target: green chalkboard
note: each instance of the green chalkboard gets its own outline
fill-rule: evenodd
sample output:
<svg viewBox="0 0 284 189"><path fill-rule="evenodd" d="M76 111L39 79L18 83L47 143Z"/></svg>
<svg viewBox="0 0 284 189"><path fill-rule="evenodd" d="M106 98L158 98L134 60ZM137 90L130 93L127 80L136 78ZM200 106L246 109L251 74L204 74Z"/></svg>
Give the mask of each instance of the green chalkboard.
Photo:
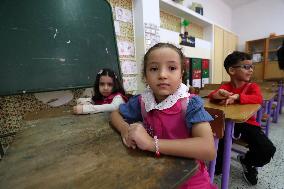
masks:
<svg viewBox="0 0 284 189"><path fill-rule="evenodd" d="M114 70L121 77L113 20L111 7L107 1L103 0L0 0L0 95L7 95L34 92L50 91L77 88L88 87L93 85L96 73L103 68L109 68Z"/></svg>

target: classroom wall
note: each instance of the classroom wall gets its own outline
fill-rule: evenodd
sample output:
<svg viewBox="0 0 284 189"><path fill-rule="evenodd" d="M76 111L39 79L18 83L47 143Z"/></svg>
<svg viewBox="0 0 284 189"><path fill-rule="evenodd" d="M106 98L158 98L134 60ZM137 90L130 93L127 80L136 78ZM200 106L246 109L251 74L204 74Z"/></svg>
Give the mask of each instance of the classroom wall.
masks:
<svg viewBox="0 0 284 189"><path fill-rule="evenodd" d="M263 0L258 0L246 5L240 7L233 10L232 15L233 15L232 26L234 32L236 32L239 37L239 45L238 50L245 50L245 41L268 37L273 32L279 35L284 34L284 24L283 20L284 16L284 0L275 0L271 1Z"/></svg>
<svg viewBox="0 0 284 189"><path fill-rule="evenodd" d="M191 6L192 2L196 2L201 4L203 7L204 16L213 22L228 30L232 30L232 12L231 8L227 5L221 0L185 0L183 4L188 7Z"/></svg>

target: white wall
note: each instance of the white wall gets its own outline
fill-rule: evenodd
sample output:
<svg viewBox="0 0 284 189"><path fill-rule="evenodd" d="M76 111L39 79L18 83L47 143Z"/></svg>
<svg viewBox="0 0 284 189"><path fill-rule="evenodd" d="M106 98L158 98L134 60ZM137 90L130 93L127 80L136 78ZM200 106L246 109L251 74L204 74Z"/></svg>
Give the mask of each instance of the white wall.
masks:
<svg viewBox="0 0 284 189"><path fill-rule="evenodd" d="M190 7L193 1L201 4L203 7L203 15L209 20L218 25L228 30L232 30L232 11L230 7L225 4L222 0L185 0L183 4L187 7Z"/></svg>
<svg viewBox="0 0 284 189"><path fill-rule="evenodd" d="M138 74L137 73L138 89L136 92L138 93L142 92L145 88L145 84L141 81L142 75L141 77L142 72L138 70L142 70L142 63L143 57L146 52L145 53L146 48L145 39L145 31L144 23L148 23L155 24L158 28L160 25L160 12L159 1L155 0L156 1L150 0L134 0L133 2L134 22L135 40L136 58Z"/></svg>
<svg viewBox="0 0 284 189"><path fill-rule="evenodd" d="M268 37L270 33L275 33L278 35L284 34L284 0L258 0L244 6L242 6L233 10L232 15L233 20L232 21L232 26L233 30L239 37L239 50L245 50L245 41Z"/></svg>

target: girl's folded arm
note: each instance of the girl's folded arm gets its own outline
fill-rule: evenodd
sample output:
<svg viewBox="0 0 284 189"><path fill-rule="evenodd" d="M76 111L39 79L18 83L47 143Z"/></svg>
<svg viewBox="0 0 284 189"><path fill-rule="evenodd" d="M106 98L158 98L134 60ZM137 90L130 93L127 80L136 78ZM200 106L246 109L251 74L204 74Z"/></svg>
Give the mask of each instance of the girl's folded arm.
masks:
<svg viewBox="0 0 284 189"><path fill-rule="evenodd" d="M214 159L216 155L216 151L214 146L214 142L213 135L211 128L208 122L200 122L202 123L197 123L193 125L192 130L192 138L180 139L171 140L161 139L159 141L159 150L161 154L164 154L176 156L191 158L202 160L210 160ZM155 144L150 145L148 151L153 151L153 145Z"/></svg>

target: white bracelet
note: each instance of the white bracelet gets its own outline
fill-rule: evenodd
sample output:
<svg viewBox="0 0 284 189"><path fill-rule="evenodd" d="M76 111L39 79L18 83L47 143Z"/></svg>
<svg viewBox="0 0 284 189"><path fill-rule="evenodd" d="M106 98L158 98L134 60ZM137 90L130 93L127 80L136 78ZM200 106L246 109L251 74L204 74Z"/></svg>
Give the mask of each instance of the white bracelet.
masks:
<svg viewBox="0 0 284 189"><path fill-rule="evenodd" d="M154 136L155 148L155 155L157 158L160 157L159 146L158 141L160 140L156 137L158 136Z"/></svg>

